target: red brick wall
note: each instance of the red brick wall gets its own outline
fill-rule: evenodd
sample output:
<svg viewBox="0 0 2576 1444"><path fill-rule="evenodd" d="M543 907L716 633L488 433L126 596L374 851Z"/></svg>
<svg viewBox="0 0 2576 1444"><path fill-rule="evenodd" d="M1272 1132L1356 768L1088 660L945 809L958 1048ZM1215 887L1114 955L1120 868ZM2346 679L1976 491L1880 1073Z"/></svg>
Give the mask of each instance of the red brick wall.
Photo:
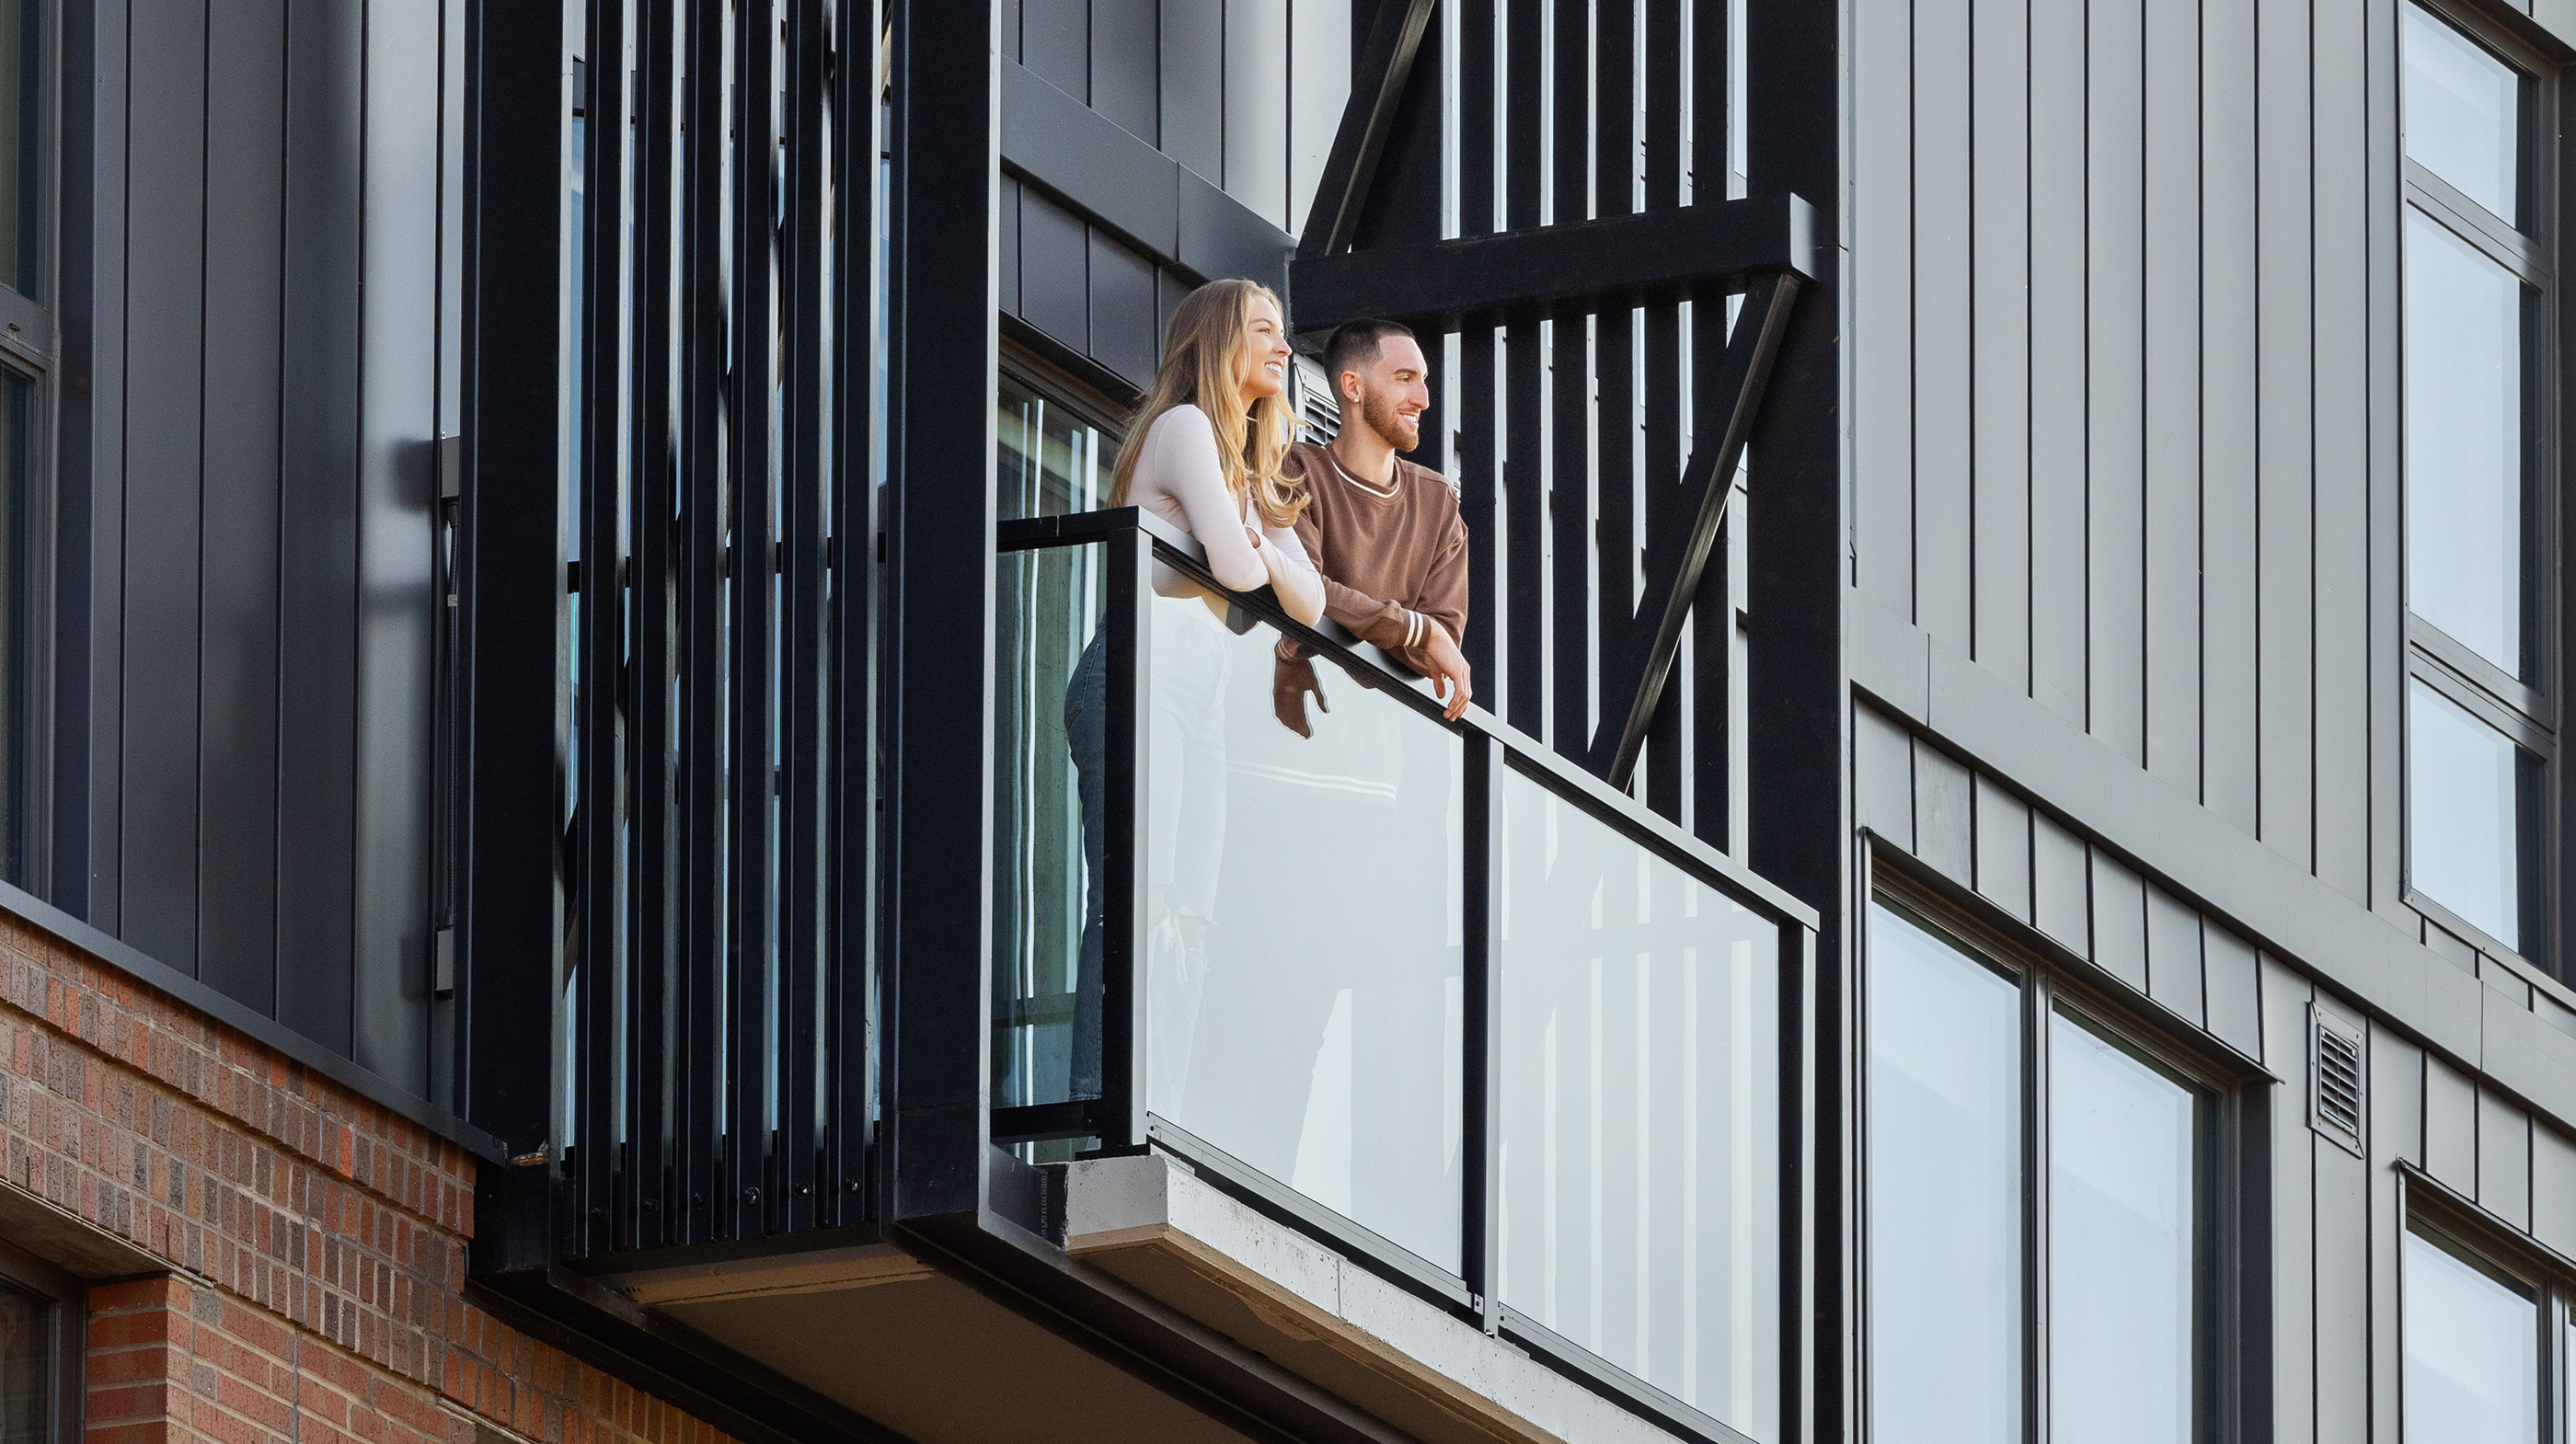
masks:
<svg viewBox="0 0 2576 1444"><path fill-rule="evenodd" d="M169 1274L95 1288L86 1342L89 1444L185 1441L405 1444L464 1438L472 1429L439 1401L546 1444L628 1440L712 1444L721 1436L701 1422L505 1327L461 1298L476 1162L470 1154L15 918L0 913L0 1146L5 1146L5 1184L37 1195L168 1265Z"/></svg>

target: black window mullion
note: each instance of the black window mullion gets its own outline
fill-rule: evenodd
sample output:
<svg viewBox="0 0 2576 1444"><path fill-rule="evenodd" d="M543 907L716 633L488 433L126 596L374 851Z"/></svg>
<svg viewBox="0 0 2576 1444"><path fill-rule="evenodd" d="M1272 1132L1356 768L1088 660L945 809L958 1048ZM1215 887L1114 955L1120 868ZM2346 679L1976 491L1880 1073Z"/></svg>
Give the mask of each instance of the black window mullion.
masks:
<svg viewBox="0 0 2576 1444"><path fill-rule="evenodd" d="M2050 1289L2048 1133L2050 1119L2048 1075L2049 1025L2055 990L2043 974L2024 975L2022 1028L2024 1247L2024 1438L2032 1444L2046 1444L2050 1436L2049 1320Z"/></svg>

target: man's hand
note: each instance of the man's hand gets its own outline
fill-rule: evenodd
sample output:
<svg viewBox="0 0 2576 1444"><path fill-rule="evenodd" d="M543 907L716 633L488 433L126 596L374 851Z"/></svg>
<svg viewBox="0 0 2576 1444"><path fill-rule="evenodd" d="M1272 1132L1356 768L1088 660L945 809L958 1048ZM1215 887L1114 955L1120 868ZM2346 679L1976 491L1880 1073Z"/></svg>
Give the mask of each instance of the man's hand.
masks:
<svg viewBox="0 0 2576 1444"><path fill-rule="evenodd" d="M1444 716L1452 722L1460 718L1473 697L1470 667L1445 629L1439 622L1426 616L1424 620L1427 635L1420 648L1427 669L1426 676L1434 683L1434 698L1445 701Z"/></svg>
<svg viewBox="0 0 2576 1444"><path fill-rule="evenodd" d="M1311 691L1319 708L1328 714L1329 708L1310 660L1301 657L1295 659L1281 658L1276 660L1274 672L1274 710L1281 724L1301 737L1311 739L1312 734L1303 696Z"/></svg>

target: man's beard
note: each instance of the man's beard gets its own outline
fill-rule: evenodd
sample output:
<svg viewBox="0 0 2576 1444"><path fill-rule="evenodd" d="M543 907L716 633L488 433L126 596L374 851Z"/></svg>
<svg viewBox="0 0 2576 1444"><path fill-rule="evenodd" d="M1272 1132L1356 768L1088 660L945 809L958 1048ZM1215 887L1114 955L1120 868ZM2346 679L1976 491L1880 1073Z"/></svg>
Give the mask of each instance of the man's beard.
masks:
<svg viewBox="0 0 2576 1444"><path fill-rule="evenodd" d="M1368 426L1398 451L1409 452L1418 445L1420 437L1419 417L1399 414L1396 399L1382 393L1364 397L1363 418Z"/></svg>

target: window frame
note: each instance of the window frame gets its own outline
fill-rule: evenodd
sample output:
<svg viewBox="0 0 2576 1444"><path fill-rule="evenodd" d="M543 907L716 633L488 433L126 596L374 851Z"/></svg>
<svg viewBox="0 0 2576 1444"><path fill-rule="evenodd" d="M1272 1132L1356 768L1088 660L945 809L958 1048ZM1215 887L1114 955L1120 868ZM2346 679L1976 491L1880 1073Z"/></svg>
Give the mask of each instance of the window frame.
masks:
<svg viewBox="0 0 2576 1444"><path fill-rule="evenodd" d="M2402 0L2482 49L2519 76L2517 187L2522 217L2496 217L2406 154L2403 147L2404 63L2400 57L2398 266L2400 484L2398 564L2404 664L2397 700L2400 836L2399 902L2481 950L2556 976L2560 928L2561 818L2558 706L2567 673L2559 561L2560 375L2557 352L2562 291L2555 285L2560 199L2555 118L2560 105L2558 66L2458 0ZM2514 677L2413 611L2412 538L2406 533L2412 479L2405 476L2404 317L2406 219L2418 213L2516 277L2523 287L2524 564L2528 570L2528 677ZM2509 945L2414 885L2410 683L2417 681L2458 705L2537 760L2538 821L2516 844L2539 853L2519 860L2532 895L2521 897L2516 944Z"/></svg>
<svg viewBox="0 0 2576 1444"><path fill-rule="evenodd" d="M2261 1393L2229 1361L2260 1340L2248 1296L2269 1286L2268 1272L2230 1266L2263 1238L2246 1221L2266 1216L2256 1195L2266 1174L2246 1161L2269 1149L2268 1073L2204 1035L2182 1036L2085 961L2004 914L1994 904L1888 850L1865 848L1853 1028L1857 1278L1854 1348L1863 1440L1874 1438L1873 1275L1869 1006L1874 912L1887 906L2016 987L2019 1079L2022 1440L2037 1444L2049 1440L2049 1024L2060 1012L2196 1094L2194 1164L2205 1180L2194 1206L2194 1439L2205 1444L2232 1437Z"/></svg>
<svg viewBox="0 0 2576 1444"><path fill-rule="evenodd" d="M2576 1325L2576 1264L2527 1237L2512 1232L2412 1162L2403 1159L2394 1166L2398 1177L2397 1358L2398 1414L2402 1428L2406 1366L2407 1288L2404 1241L2407 1234L2417 1234L2472 1267L2531 1294L2539 1336L2537 1354L2539 1425L2536 1444L2576 1444Z"/></svg>
<svg viewBox="0 0 2576 1444"><path fill-rule="evenodd" d="M52 1351L54 1389L49 1432L53 1444L82 1444L85 1434L87 1282L54 1263L5 1240L0 1240L0 1282L52 1302L49 1346Z"/></svg>
<svg viewBox="0 0 2576 1444"><path fill-rule="evenodd" d="M26 607L30 654L26 660L27 770L31 818L25 823L30 843L25 877L17 884L38 897L51 898L64 851L58 840L56 748L60 737L77 727L76 701L60 691L61 618L65 615L62 514L58 468L61 391L58 373L65 332L58 309L63 285L62 214L64 191L63 160L63 0L32 0L40 5L38 83L42 86L36 147L40 300L0 282L0 369L26 383L28 414L27 571L18 584Z"/></svg>

